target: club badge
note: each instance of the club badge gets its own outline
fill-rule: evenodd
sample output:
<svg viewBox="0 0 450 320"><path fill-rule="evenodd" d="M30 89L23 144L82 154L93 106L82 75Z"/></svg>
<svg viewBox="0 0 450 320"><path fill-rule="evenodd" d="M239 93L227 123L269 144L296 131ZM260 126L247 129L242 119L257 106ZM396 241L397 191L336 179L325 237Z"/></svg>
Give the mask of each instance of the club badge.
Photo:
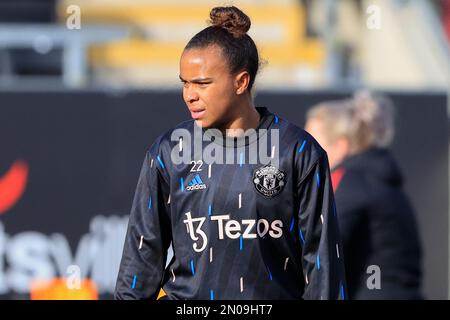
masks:
<svg viewBox="0 0 450 320"><path fill-rule="evenodd" d="M273 197L279 194L283 189L285 185L286 174L275 167L270 165L268 165L258 169L254 172L253 179L254 185L258 192L267 197Z"/></svg>

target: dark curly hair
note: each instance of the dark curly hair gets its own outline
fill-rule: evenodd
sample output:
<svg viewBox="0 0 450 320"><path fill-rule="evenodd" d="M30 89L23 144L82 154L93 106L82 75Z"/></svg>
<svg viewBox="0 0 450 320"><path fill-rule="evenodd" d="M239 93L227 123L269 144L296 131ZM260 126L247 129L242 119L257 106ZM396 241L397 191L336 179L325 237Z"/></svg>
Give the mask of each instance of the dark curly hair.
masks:
<svg viewBox="0 0 450 320"><path fill-rule="evenodd" d="M234 6L228 7L216 7L211 10L210 15L210 26L204 29L198 33L189 41L184 50L195 48L204 48L213 45L219 46L222 50L223 55L227 58L231 73L233 74L245 70L250 74L249 91L252 89L260 64L258 51L253 39L246 33L250 29L251 23L250 18L238 8Z"/></svg>

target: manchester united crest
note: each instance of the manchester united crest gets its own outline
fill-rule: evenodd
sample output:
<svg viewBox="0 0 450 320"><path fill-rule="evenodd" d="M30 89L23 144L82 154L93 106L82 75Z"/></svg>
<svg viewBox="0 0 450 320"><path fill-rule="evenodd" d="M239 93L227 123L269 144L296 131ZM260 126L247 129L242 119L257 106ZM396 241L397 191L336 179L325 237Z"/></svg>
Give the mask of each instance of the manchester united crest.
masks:
<svg viewBox="0 0 450 320"><path fill-rule="evenodd" d="M259 168L255 171L253 177L253 181L255 186L259 193L267 197L273 197L279 194L283 189L285 185L286 174L275 167L270 165Z"/></svg>

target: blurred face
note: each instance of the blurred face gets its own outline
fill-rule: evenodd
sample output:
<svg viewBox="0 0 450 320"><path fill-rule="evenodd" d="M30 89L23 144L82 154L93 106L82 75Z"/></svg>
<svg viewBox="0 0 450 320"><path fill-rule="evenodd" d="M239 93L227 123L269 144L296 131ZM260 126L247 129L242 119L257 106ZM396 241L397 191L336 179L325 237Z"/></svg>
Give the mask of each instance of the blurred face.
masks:
<svg viewBox="0 0 450 320"><path fill-rule="evenodd" d="M221 128L235 116L236 110L232 110L237 98L235 82L235 78L231 75L227 61L222 55L220 46L210 46L205 48L194 48L186 50L181 56L180 65L180 78L183 83L183 97L193 119L204 127L209 128Z"/></svg>
<svg viewBox="0 0 450 320"><path fill-rule="evenodd" d="M320 119L312 118L307 121L305 126L305 130L310 133L327 153L329 162L330 168L334 168L344 160L349 154L349 141L345 138L337 138L333 139L329 136L329 132L322 121Z"/></svg>

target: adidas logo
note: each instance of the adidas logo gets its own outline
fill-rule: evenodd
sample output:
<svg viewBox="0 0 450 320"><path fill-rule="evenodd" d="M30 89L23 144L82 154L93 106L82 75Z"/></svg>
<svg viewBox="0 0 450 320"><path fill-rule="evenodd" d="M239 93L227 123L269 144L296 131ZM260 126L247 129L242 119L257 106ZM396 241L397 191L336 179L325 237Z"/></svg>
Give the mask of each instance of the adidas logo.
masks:
<svg viewBox="0 0 450 320"><path fill-rule="evenodd" d="M186 188L187 191L200 190L206 189L207 186L203 182L198 174L191 180L193 181L189 182L187 187Z"/></svg>

